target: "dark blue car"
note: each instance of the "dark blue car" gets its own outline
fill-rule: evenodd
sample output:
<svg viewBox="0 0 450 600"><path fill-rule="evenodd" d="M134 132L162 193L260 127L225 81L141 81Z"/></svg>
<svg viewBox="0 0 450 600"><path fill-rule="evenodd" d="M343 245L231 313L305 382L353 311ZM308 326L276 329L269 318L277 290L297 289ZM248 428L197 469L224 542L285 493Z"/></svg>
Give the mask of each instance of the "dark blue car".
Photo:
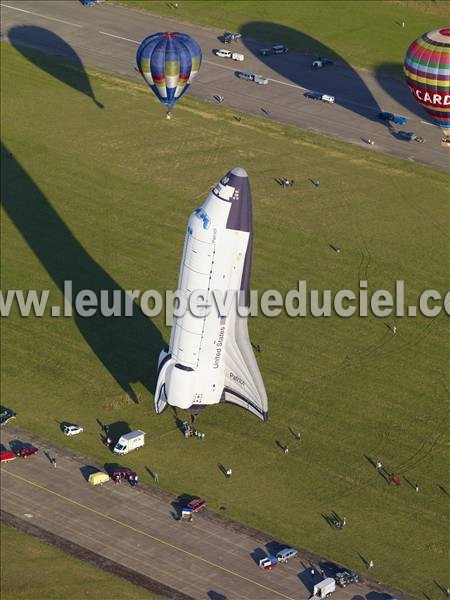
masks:
<svg viewBox="0 0 450 600"><path fill-rule="evenodd" d="M396 115L392 113L388 112L382 112L378 113L377 118L383 121L393 122L394 123L398 125L406 125L408 122L407 118L402 116Z"/></svg>

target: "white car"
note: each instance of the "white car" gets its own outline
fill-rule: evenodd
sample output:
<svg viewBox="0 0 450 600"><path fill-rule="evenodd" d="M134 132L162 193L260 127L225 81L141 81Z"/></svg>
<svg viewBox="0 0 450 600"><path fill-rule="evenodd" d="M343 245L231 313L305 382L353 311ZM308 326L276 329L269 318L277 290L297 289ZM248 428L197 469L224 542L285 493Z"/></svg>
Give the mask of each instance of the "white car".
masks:
<svg viewBox="0 0 450 600"><path fill-rule="evenodd" d="M63 431L66 436L71 436L79 434L83 432L83 428L77 425L68 425L64 426Z"/></svg>

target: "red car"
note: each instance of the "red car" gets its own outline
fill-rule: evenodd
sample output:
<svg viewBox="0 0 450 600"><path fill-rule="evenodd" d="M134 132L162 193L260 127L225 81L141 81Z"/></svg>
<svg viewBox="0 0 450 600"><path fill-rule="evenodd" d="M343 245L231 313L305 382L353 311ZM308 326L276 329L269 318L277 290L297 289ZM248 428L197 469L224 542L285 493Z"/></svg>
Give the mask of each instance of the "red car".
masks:
<svg viewBox="0 0 450 600"><path fill-rule="evenodd" d="M196 498L192 500L187 504L187 508L191 509L194 513L206 507L206 503L204 499Z"/></svg>
<svg viewBox="0 0 450 600"><path fill-rule="evenodd" d="M13 452L9 450L5 450L5 451L0 452L0 462L8 462L13 460L17 457L16 456Z"/></svg>
<svg viewBox="0 0 450 600"><path fill-rule="evenodd" d="M17 452L17 456L24 458L31 456L37 453L38 452L38 448L31 446L26 446L28 447L23 447L18 449Z"/></svg>

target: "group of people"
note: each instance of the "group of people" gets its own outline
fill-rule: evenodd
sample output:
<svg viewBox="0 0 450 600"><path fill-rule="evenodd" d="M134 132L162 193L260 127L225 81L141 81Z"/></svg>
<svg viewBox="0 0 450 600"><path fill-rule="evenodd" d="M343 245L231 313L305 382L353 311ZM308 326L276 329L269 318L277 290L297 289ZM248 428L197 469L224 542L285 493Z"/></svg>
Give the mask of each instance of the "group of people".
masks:
<svg viewBox="0 0 450 600"><path fill-rule="evenodd" d="M282 177L281 179L280 177L281 186L282 184L283 189L290 187L293 187L294 183L294 179L290 180L286 178Z"/></svg>
<svg viewBox="0 0 450 600"><path fill-rule="evenodd" d="M115 485L120 485L122 478L126 478L129 482L132 487L136 486L138 484L139 480L138 476L135 472L131 472L128 474L114 474L113 477L112 476Z"/></svg>
<svg viewBox="0 0 450 600"><path fill-rule="evenodd" d="M205 437L205 434L198 431L187 422L183 422L183 432L186 438L194 437L200 441L204 441Z"/></svg>

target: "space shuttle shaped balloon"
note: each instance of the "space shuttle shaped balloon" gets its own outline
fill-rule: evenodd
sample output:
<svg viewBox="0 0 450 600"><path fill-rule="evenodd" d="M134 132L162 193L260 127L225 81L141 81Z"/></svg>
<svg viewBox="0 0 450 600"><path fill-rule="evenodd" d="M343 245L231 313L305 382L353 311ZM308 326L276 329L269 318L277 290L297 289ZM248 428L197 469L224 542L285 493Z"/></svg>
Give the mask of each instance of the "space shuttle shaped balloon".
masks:
<svg viewBox="0 0 450 600"><path fill-rule="evenodd" d="M205 309L201 316L194 316L188 309L182 316L174 317L169 346L160 353L157 384L155 395L155 410L160 414L168 405L190 410L194 413L203 407L221 402L229 402L246 409L265 422L268 414L268 401L263 381L253 352L248 333L247 317L238 315L237 306L248 307L250 295L250 277L252 257L252 202L248 176L243 168L234 168L222 178L209 194L202 206L194 211L189 218L180 268L178 288L186 299L195 289L211 293L213 289L224 298L227 291L236 293L237 299L228 314L213 301L209 311Z"/></svg>

